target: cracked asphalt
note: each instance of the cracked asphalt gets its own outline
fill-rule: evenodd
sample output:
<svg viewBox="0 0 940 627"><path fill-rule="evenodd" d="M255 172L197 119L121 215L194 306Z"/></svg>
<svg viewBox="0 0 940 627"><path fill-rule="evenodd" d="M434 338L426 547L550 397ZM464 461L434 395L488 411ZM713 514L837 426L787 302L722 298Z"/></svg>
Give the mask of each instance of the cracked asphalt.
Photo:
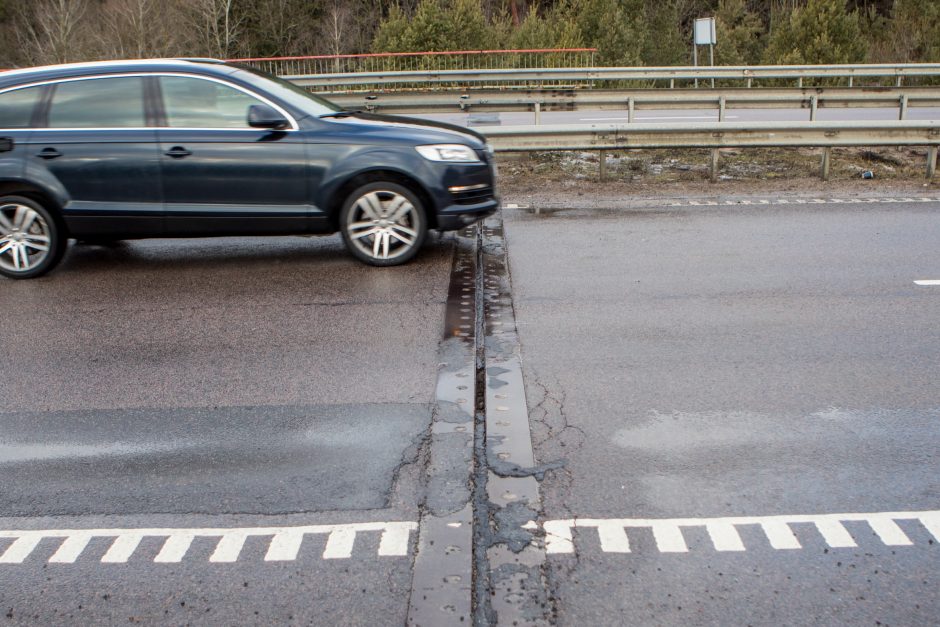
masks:
<svg viewBox="0 0 940 627"><path fill-rule="evenodd" d="M937 539L915 521L901 521L888 532L860 523L844 523L858 546L835 549L804 523L770 529L766 535L752 525L722 528L739 548L727 553L716 549L696 520L728 517L936 510L940 500L940 403L936 385L940 364L940 333L936 332L940 289L916 286L914 280L940 276L939 203L886 205L642 208L597 211L575 209L538 215L521 210L504 210L515 309L537 462L565 461L542 482L543 520L640 519L635 528L575 529L571 551L548 556L548 578L558 624L702 625L859 624L937 624ZM667 537L665 525L649 529L658 519L693 519L689 526ZM785 551L767 544L798 544Z"/></svg>

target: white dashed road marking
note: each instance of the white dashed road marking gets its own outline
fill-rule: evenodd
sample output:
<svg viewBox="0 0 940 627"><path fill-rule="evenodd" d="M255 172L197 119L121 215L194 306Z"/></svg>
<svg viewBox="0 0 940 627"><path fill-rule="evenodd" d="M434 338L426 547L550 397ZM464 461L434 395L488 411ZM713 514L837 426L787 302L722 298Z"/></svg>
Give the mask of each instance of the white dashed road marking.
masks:
<svg viewBox="0 0 940 627"><path fill-rule="evenodd" d="M940 280L915 280L914 283L920 286L940 286Z"/></svg>
<svg viewBox="0 0 940 627"><path fill-rule="evenodd" d="M590 519L582 518L546 521L541 525L545 533L545 546L547 554L570 554L576 552L573 529L595 529L598 535L602 553L631 553L628 529L644 528L651 531L658 550L662 553L685 553L689 552L682 530L688 527L704 527L716 552L746 551L746 547L738 531L739 526L755 525L761 529L771 547L778 550L794 550L803 548L791 525L796 524L813 524L827 545L832 548L848 548L857 546L855 539L843 523L850 522L865 522L882 543L888 546L911 546L913 542L896 521L918 521L940 543L940 509L930 511L833 514L711 518L659 519Z"/></svg>
<svg viewBox="0 0 940 627"><path fill-rule="evenodd" d="M760 205L811 205L834 204L871 204L880 203L903 204L940 202L940 197L871 198L789 198L769 199L730 199L721 201L715 200L693 200L672 202L669 206L677 207L694 206L736 206L741 205L745 206Z"/></svg>
<svg viewBox="0 0 940 627"><path fill-rule="evenodd" d="M351 558L357 534L364 532L381 532L379 547L377 552L379 556L404 556L408 554L411 532L418 527L415 522L372 522L362 523L283 527L108 529L26 530L0 530L0 547L4 539L13 540L0 554L0 564L21 564L30 556L43 539L61 539L58 549L48 558L49 563L71 564L77 561L93 538L113 538L109 548L99 560L104 563L126 563L133 555L144 538L152 537L165 538L161 548L152 561L159 563L179 563L184 559L195 538L219 538L209 561L213 563L232 563L238 560L246 540L251 537L271 537L264 561L294 561L299 554L304 537L309 534L328 536L322 559L346 559Z"/></svg>

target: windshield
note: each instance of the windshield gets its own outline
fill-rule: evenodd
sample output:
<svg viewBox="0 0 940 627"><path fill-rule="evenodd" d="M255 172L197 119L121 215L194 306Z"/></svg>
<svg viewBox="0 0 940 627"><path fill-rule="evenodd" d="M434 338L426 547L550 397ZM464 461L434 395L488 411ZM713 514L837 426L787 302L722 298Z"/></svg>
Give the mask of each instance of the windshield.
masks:
<svg viewBox="0 0 940 627"><path fill-rule="evenodd" d="M258 69L239 65L240 77L290 105L313 115L321 115L341 111L341 107L286 80Z"/></svg>

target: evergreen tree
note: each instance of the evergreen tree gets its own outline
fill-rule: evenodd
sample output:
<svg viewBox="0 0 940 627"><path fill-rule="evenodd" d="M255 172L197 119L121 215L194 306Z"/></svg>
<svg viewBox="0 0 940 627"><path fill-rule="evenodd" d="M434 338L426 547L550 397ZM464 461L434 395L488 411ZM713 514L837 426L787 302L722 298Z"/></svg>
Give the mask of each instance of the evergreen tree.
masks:
<svg viewBox="0 0 940 627"><path fill-rule="evenodd" d="M940 3L936 0L896 0L892 14L892 24L888 31L890 48L893 58L885 61L898 62L940 62Z"/></svg>
<svg viewBox="0 0 940 627"><path fill-rule="evenodd" d="M572 18L580 30L585 45L597 48L597 64L601 66L635 66L641 64L641 57L645 42L646 26L642 0L584 0L572 5Z"/></svg>
<svg viewBox="0 0 940 627"><path fill-rule="evenodd" d="M574 20L570 19L565 7L557 5L541 17L535 10L530 11L526 17L510 38L509 44L512 49L571 48L583 47L584 43L581 32Z"/></svg>
<svg viewBox="0 0 940 627"><path fill-rule="evenodd" d="M472 50L488 49L495 44L495 32L486 22L479 0L421 0L414 13L410 18L396 5L391 8L388 18L381 23L372 45L373 51L380 52Z"/></svg>
<svg viewBox="0 0 940 627"><path fill-rule="evenodd" d="M759 63L765 29L759 15L749 11L745 0L720 0L716 15L717 42L715 53L717 65L747 65Z"/></svg>
<svg viewBox="0 0 940 627"><path fill-rule="evenodd" d="M691 31L685 37L680 30L679 0L648 0L646 15L648 27L648 35L645 40L643 59L645 65L652 66L663 66L691 64Z"/></svg>
<svg viewBox="0 0 940 627"><path fill-rule="evenodd" d="M856 11L846 12L844 0L809 0L805 6L792 9L788 15L777 16L774 20L767 47L764 52L763 61L767 64L844 64L864 61L868 46L862 36L859 17Z"/></svg>

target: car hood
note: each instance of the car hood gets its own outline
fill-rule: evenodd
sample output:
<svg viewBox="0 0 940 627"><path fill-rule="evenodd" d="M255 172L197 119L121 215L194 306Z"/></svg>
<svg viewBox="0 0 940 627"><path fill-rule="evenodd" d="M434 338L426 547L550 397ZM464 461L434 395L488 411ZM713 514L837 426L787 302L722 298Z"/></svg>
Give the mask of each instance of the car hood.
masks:
<svg viewBox="0 0 940 627"><path fill-rule="evenodd" d="M454 134L467 138L471 138L482 147L487 141L486 137L480 133L458 125L431 120L403 116L378 114L366 112L350 112L348 116L323 118L327 121L341 123L366 125L378 129L382 128L395 129L410 129L415 131L415 140L438 142L455 141Z"/></svg>

